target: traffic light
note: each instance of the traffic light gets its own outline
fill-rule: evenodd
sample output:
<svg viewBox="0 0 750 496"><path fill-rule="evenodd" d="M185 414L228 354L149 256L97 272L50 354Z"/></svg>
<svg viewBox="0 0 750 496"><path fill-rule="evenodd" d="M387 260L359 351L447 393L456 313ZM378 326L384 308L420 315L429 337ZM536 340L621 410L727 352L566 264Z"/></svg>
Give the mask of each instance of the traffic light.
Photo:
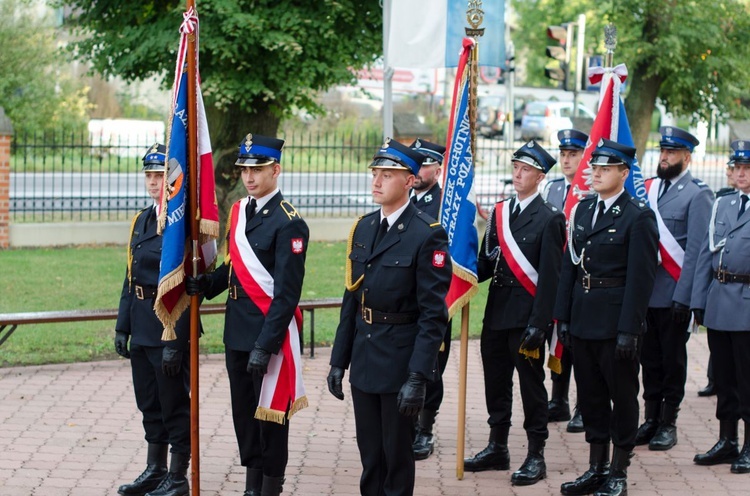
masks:
<svg viewBox="0 0 750 496"><path fill-rule="evenodd" d="M557 45L546 46L546 56L558 62L558 66L545 67L545 76L552 80L561 82L563 89L567 90L569 77L570 55L568 48L568 41L572 41L572 24L561 26L549 26L547 29L547 37L557 41Z"/></svg>

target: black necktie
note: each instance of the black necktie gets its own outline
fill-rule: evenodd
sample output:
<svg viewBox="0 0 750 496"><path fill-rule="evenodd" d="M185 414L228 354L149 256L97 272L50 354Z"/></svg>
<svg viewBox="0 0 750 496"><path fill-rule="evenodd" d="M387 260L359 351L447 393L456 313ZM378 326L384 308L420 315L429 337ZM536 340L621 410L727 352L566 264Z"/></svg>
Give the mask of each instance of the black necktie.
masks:
<svg viewBox="0 0 750 496"><path fill-rule="evenodd" d="M412 196L411 199L410 198L412 204L416 204L418 200L417 197L417 195L416 194Z"/></svg>
<svg viewBox="0 0 750 496"><path fill-rule="evenodd" d="M565 191L563 199L563 207L565 203L570 189L571 184L567 184L565 188Z"/></svg>
<svg viewBox="0 0 750 496"><path fill-rule="evenodd" d="M745 211L746 205L748 201L748 195L744 194L740 195L741 200L741 204L739 210L737 219L739 220L739 219Z"/></svg>
<svg viewBox="0 0 750 496"><path fill-rule="evenodd" d="M515 198L513 201L514 205L512 212L509 218L510 224L512 224L517 218L520 213L520 204L516 202Z"/></svg>
<svg viewBox="0 0 750 496"><path fill-rule="evenodd" d="M145 220L145 223L144 232L148 232L151 227L151 225L155 223L156 219L156 207L151 207L150 211Z"/></svg>
<svg viewBox="0 0 750 496"><path fill-rule="evenodd" d="M254 217L256 209L257 204L256 199L252 198L251 197L251 201L247 204L246 209L246 222L251 220Z"/></svg>
<svg viewBox="0 0 750 496"><path fill-rule="evenodd" d="M605 211L605 205L604 201L600 200L598 203L598 211L596 220L594 224L595 227L602 219L604 215Z"/></svg>
<svg viewBox="0 0 750 496"><path fill-rule="evenodd" d="M381 223L377 232L375 239L373 243L373 248L374 250L377 246L385 236L387 232L389 226L387 218L384 218Z"/></svg>
<svg viewBox="0 0 750 496"><path fill-rule="evenodd" d="M663 187L661 193L658 197L658 199L659 199L664 196L664 195L667 191L671 185L671 184L670 180L664 180L663 185Z"/></svg>

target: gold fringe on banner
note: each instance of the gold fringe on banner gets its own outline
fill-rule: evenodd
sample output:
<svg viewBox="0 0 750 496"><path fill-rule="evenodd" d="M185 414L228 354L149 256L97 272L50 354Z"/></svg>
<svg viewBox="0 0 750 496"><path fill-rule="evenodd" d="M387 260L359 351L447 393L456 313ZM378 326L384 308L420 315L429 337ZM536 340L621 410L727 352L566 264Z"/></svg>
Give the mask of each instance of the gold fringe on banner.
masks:
<svg viewBox="0 0 750 496"><path fill-rule="evenodd" d="M357 290L361 284L364 278L364 274L356 281L352 281L352 264L350 256L351 252L352 252L353 238L356 228L363 216L360 216L353 225L350 231L347 242L347 249L345 267L345 286L348 291L352 292Z"/></svg>
<svg viewBox="0 0 750 496"><path fill-rule="evenodd" d="M548 368L553 372L560 374L562 373L562 367L561 360L554 355L550 354L547 364Z"/></svg>
<svg viewBox="0 0 750 496"><path fill-rule="evenodd" d="M533 359L539 359L540 357L540 353L539 348L532 350L528 350L524 348L519 348L519 354L521 354L528 358Z"/></svg>

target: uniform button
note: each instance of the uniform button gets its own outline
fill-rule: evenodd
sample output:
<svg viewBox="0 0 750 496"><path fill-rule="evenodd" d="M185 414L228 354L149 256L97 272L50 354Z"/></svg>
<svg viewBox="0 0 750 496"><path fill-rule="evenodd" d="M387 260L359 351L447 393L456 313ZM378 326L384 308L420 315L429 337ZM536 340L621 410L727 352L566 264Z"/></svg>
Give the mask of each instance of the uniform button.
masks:
<svg viewBox="0 0 750 496"><path fill-rule="evenodd" d="M364 292L366 293L369 292L369 288L364 288Z"/></svg>
<svg viewBox="0 0 750 496"><path fill-rule="evenodd" d="M590 261L592 259L590 257L586 257L586 261Z"/></svg>
<svg viewBox="0 0 750 496"><path fill-rule="evenodd" d="M399 261L397 261L396 260L395 265L399 265Z"/></svg>
<svg viewBox="0 0 750 496"><path fill-rule="evenodd" d="M138 260L134 260L133 263L133 264L137 264L138 262Z"/></svg>
<svg viewBox="0 0 750 496"><path fill-rule="evenodd" d="M367 335L368 340L369 339L371 338L371 334L369 332Z"/></svg>
<svg viewBox="0 0 750 496"><path fill-rule="evenodd" d="M370 263L368 263L367 266L367 268L371 268L372 264Z"/></svg>
<svg viewBox="0 0 750 496"><path fill-rule="evenodd" d="M591 241L589 241L591 240L587 241L587 245L591 245Z"/></svg>
<svg viewBox="0 0 750 496"><path fill-rule="evenodd" d="M730 233L729 238L733 238L734 236L735 235L731 234Z"/></svg>
<svg viewBox="0 0 750 496"><path fill-rule="evenodd" d="M142 247L141 246L141 244L139 244L135 247L138 248Z"/></svg>
<svg viewBox="0 0 750 496"><path fill-rule="evenodd" d="M730 250L726 249L725 248L724 253L728 253L726 254L730 253Z"/></svg>

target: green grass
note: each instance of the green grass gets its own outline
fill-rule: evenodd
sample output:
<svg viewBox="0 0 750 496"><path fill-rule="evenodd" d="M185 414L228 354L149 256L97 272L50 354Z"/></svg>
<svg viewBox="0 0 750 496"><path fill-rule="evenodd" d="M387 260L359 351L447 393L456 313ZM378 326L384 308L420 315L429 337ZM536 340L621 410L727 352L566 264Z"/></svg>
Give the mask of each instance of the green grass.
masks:
<svg viewBox="0 0 750 496"><path fill-rule="evenodd" d="M87 246L55 249L24 249L0 251L0 313L109 308L117 308L125 270L125 248L121 246ZM116 358L113 348L114 320L58 324L22 325L0 348L0 366L77 362ZM311 242L308 254L306 276L302 294L303 299L339 297L343 294L345 243ZM203 317L205 333L200 342L201 353L222 353L223 315ZM333 340L339 316L338 309L324 309L315 311L316 331L316 344L329 346ZM478 336L486 298L486 284L471 303L471 335ZM305 340L309 340L309 314L305 311ZM453 335L458 336L460 327L454 324ZM224 302L224 294L211 303Z"/></svg>

